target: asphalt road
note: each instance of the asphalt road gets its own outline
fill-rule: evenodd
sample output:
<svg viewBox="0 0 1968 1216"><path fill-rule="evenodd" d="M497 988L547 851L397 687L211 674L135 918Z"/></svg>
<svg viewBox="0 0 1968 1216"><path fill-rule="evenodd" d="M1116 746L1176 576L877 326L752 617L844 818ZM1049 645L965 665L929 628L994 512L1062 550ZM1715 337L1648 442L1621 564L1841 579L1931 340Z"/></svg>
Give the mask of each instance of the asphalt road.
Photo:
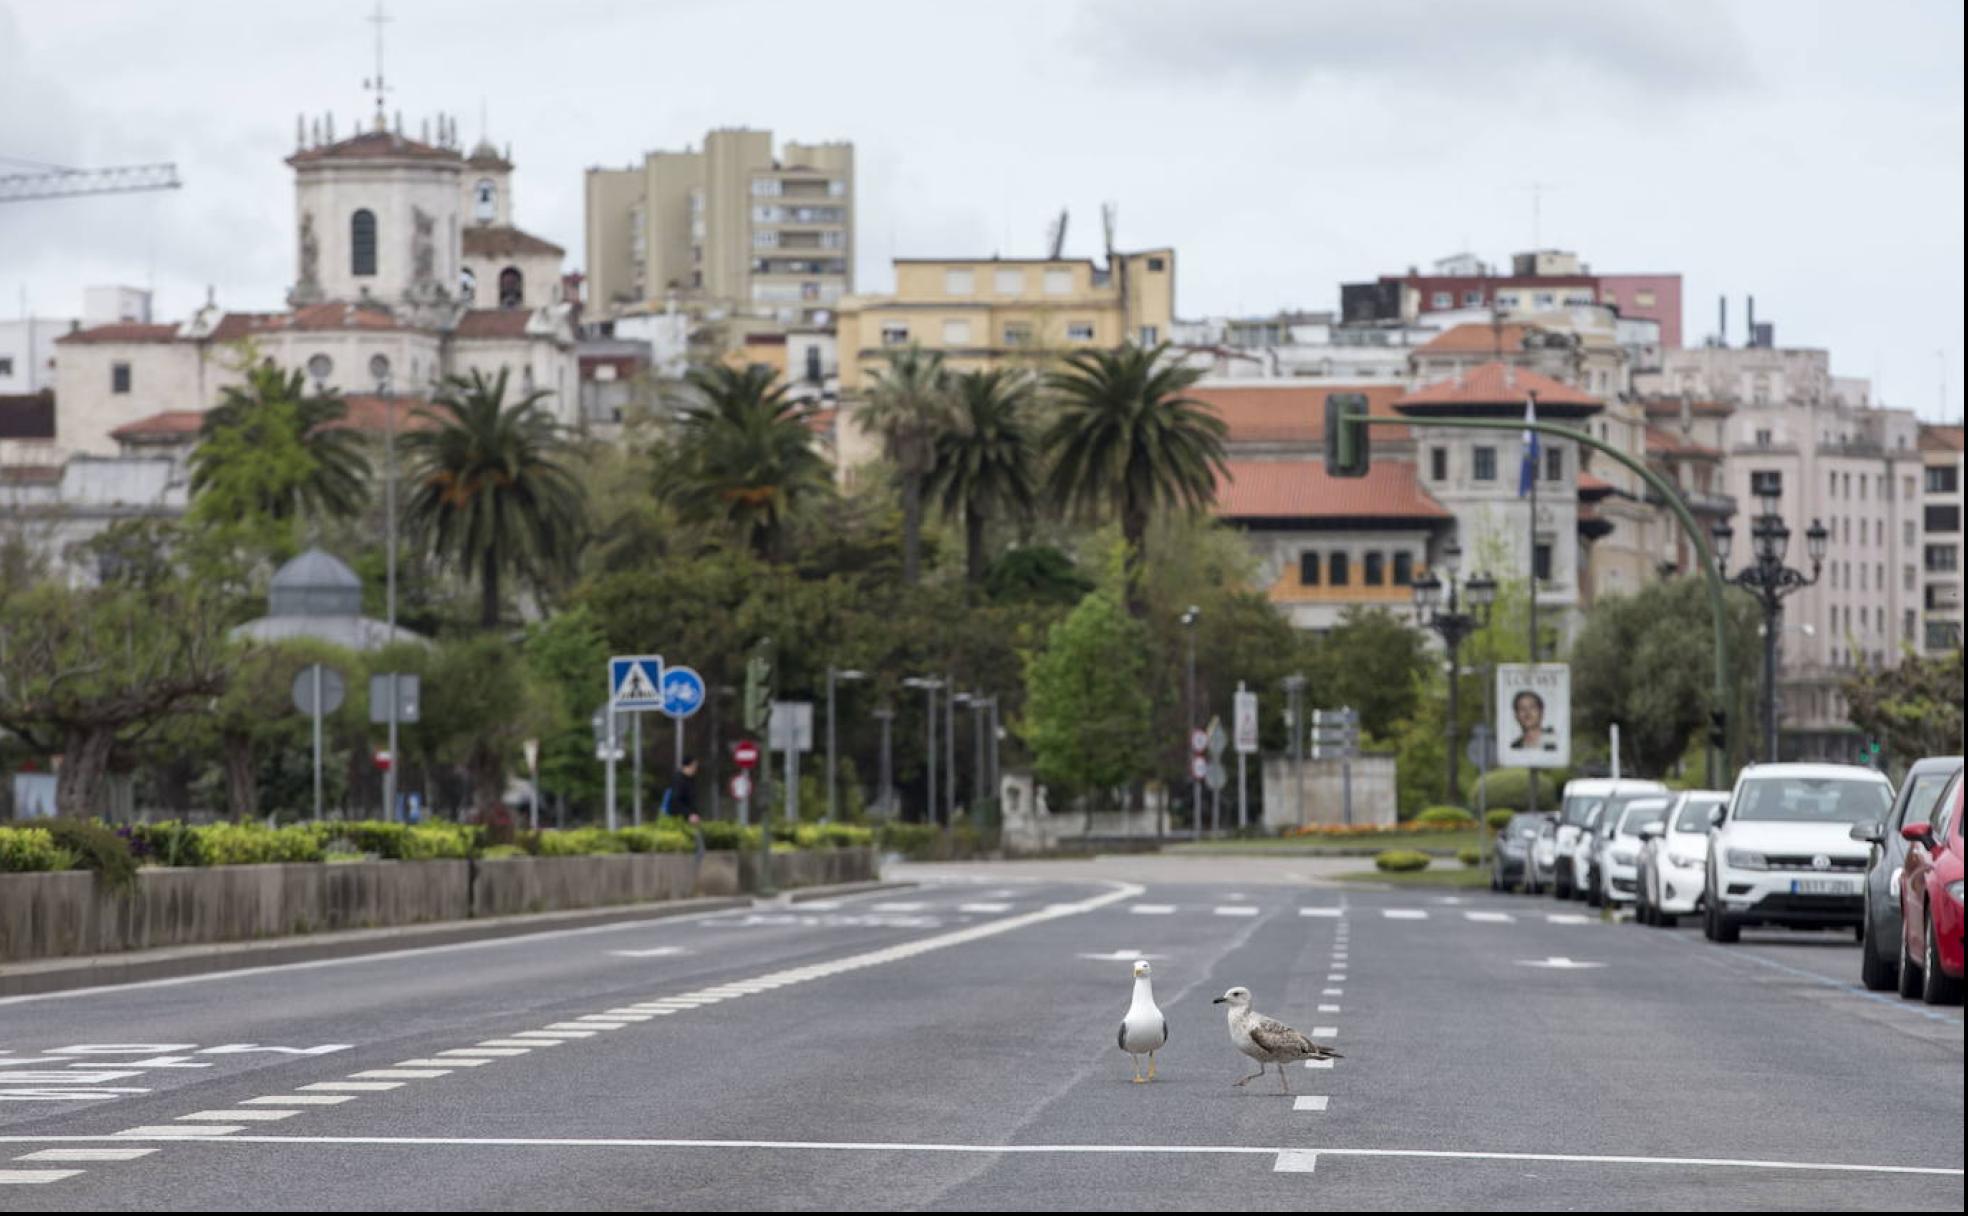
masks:
<svg viewBox="0 0 1968 1216"><path fill-rule="evenodd" d="M1692 930L1644 930L1545 899L1338 887L1287 863L1162 858L911 869L919 889L0 1002L0 1207L9 1210L239 1209L1634 1210L1733 1208L1963 1209L1963 1015L1859 992L1850 936L1746 932L1741 946L1711 946ZM1216 994L1241 983L1261 1010L1334 1043L1342 1061L1237 1088L1249 1064L1230 1047ZM1135 1086L1115 1040L1135 951L1149 956L1172 1034L1155 1083Z"/></svg>

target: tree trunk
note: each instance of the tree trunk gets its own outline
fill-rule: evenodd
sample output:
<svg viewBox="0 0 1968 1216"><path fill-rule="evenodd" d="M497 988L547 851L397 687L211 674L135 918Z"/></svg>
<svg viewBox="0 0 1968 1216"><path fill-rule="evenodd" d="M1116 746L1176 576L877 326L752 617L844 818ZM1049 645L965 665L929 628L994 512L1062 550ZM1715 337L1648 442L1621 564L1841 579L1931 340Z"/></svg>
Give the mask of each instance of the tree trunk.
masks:
<svg viewBox="0 0 1968 1216"><path fill-rule="evenodd" d="M235 823L257 818L257 790L250 737L243 732L227 732L223 739L224 764L226 773L230 816Z"/></svg>
<svg viewBox="0 0 1968 1216"><path fill-rule="evenodd" d="M922 475L912 470L904 470L902 483L904 562L904 584L913 585L919 581L922 520Z"/></svg>
<svg viewBox="0 0 1968 1216"><path fill-rule="evenodd" d="M1124 577L1127 608L1131 616L1138 620L1145 620L1147 613L1143 575L1145 564L1145 536L1149 525L1148 510L1129 501L1122 508L1121 521L1126 548L1124 564Z"/></svg>
<svg viewBox="0 0 1968 1216"><path fill-rule="evenodd" d="M115 728L106 726L70 726L65 733L64 751L57 781L57 810L63 816L85 818L104 814L107 808L103 806L104 783L115 738Z"/></svg>
<svg viewBox="0 0 1968 1216"><path fill-rule="evenodd" d="M473 749L468 766L471 785L474 814L480 823L491 823L494 813L501 807L505 781L505 766L499 749L488 744L481 744Z"/></svg>
<svg viewBox="0 0 1968 1216"><path fill-rule="evenodd" d="M498 628L500 617L499 573L495 551L489 547L483 556L481 622L483 629L492 630Z"/></svg>
<svg viewBox="0 0 1968 1216"><path fill-rule="evenodd" d="M973 506L967 505L965 509L967 581L974 587L982 586L985 575L985 516Z"/></svg>

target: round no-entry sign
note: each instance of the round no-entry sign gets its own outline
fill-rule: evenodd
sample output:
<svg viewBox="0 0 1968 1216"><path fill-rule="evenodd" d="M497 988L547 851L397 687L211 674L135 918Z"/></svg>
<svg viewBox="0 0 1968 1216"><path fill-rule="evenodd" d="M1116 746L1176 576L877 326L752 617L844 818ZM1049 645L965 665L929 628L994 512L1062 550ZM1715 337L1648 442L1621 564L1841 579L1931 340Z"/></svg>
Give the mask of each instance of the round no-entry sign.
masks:
<svg viewBox="0 0 1968 1216"><path fill-rule="evenodd" d="M734 745L732 754L734 762L741 768L748 770L755 767L759 761L759 749L755 742L748 740L741 740Z"/></svg>
<svg viewBox="0 0 1968 1216"><path fill-rule="evenodd" d="M1197 729L1190 734L1190 743L1192 752L1198 754L1204 753L1208 747L1209 739L1208 731Z"/></svg>
<svg viewBox="0 0 1968 1216"><path fill-rule="evenodd" d="M731 778L729 784L731 794L733 798L743 801L749 798L752 792L752 780L748 773L740 772Z"/></svg>
<svg viewBox="0 0 1968 1216"><path fill-rule="evenodd" d="M1209 773L1209 762L1206 757L1198 755L1192 758L1190 769L1192 778L1199 781L1206 779Z"/></svg>

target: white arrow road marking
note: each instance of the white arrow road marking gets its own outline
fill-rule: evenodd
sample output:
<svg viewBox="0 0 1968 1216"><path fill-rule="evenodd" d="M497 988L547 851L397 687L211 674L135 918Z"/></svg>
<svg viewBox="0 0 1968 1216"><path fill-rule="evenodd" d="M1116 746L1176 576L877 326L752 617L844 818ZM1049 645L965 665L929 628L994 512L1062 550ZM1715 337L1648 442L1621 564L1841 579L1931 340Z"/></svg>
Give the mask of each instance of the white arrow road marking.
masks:
<svg viewBox="0 0 1968 1216"><path fill-rule="evenodd" d="M1588 969L1605 967L1604 963L1588 961L1575 961L1565 957L1554 956L1543 960L1517 960L1518 964L1551 969Z"/></svg>

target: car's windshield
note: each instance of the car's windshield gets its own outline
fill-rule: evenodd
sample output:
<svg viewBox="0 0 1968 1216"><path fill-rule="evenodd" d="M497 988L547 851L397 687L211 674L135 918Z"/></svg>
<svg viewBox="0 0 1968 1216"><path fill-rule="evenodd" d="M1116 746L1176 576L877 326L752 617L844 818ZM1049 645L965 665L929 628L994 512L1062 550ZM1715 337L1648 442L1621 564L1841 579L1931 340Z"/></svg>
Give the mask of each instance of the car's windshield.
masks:
<svg viewBox="0 0 1968 1216"><path fill-rule="evenodd" d="M1605 799L1603 795L1588 795L1580 794L1566 798L1563 805L1562 824L1572 826L1582 826L1589 822L1592 816L1604 803Z"/></svg>
<svg viewBox="0 0 1968 1216"><path fill-rule="evenodd" d="M1677 817L1673 830L1678 833L1706 834L1710 827L1710 812L1726 800L1719 797L1699 798L1690 798L1685 800Z"/></svg>
<svg viewBox="0 0 1968 1216"><path fill-rule="evenodd" d="M1834 823L1864 823L1880 821L1890 807L1890 787L1883 781L1844 778L1787 776L1748 780L1743 785L1731 818L1747 821L1788 821Z"/></svg>
<svg viewBox="0 0 1968 1216"><path fill-rule="evenodd" d="M1636 800L1627 805L1617 825L1617 835L1624 837L1638 837L1641 829L1648 824L1660 824L1664 822L1669 800L1662 798Z"/></svg>
<svg viewBox="0 0 1968 1216"><path fill-rule="evenodd" d="M1513 837L1527 837L1536 835L1544 819L1543 815L1520 814L1513 817L1506 826L1506 835Z"/></svg>
<svg viewBox="0 0 1968 1216"><path fill-rule="evenodd" d="M1943 772L1930 772L1918 775L1910 779L1905 794L1901 819L1895 827L1926 821L1931 821L1936 802L1952 778L1952 774Z"/></svg>

